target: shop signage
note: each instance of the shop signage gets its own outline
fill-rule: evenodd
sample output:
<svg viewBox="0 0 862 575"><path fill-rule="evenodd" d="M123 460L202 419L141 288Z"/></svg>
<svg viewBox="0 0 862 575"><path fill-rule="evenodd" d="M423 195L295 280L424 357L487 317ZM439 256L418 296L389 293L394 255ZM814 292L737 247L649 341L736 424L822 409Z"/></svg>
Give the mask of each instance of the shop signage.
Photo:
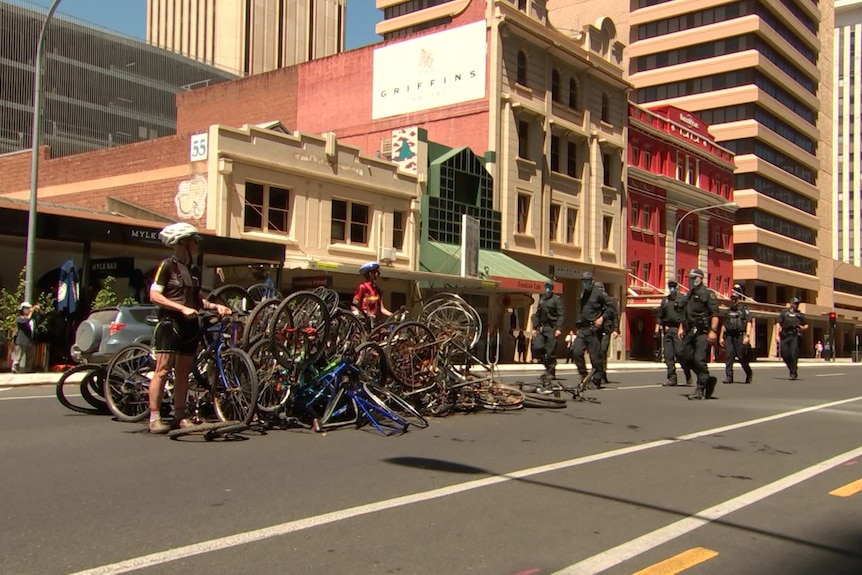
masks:
<svg viewBox="0 0 862 575"><path fill-rule="evenodd" d="M486 85L487 29L485 20L375 49L373 56L372 103L372 119L378 119L476 100L484 97Z"/></svg>
<svg viewBox="0 0 862 575"><path fill-rule="evenodd" d="M129 237L132 243L157 244L162 244L158 236L159 232L157 230L138 228L128 228Z"/></svg>
<svg viewBox="0 0 862 575"><path fill-rule="evenodd" d="M296 277L292 278L292 289L312 289L318 287L332 287L332 276L303 276L301 277Z"/></svg>
<svg viewBox="0 0 862 575"><path fill-rule="evenodd" d="M557 278L582 279L584 272L589 271L586 267L583 268L571 266L554 265L554 276Z"/></svg>
<svg viewBox="0 0 862 575"><path fill-rule="evenodd" d="M103 277L112 276L116 278L123 277L129 277L134 269L134 257L117 257L115 258L93 259L90 263L90 269L92 274L97 277Z"/></svg>
<svg viewBox="0 0 862 575"><path fill-rule="evenodd" d="M462 277L474 277L478 276L478 272L480 223L478 219L466 214L462 214L461 255L461 267L460 271Z"/></svg>

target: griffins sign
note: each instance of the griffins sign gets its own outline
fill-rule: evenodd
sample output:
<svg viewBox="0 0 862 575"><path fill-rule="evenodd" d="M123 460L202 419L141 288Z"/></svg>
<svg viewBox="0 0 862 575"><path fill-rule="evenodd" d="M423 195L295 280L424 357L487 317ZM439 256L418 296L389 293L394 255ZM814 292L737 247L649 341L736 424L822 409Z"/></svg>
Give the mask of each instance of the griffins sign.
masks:
<svg viewBox="0 0 862 575"><path fill-rule="evenodd" d="M483 20L471 24L376 49L373 56L372 119L378 119L440 107L483 98L485 94L486 64L486 25Z"/></svg>

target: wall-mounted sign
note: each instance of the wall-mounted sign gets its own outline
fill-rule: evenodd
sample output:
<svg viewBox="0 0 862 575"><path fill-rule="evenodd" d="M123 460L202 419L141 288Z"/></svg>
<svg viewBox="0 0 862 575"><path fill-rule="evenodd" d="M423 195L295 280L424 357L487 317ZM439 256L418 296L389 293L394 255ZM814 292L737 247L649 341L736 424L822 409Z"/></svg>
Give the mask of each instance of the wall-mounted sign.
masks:
<svg viewBox="0 0 862 575"><path fill-rule="evenodd" d="M208 155L208 133L204 133L200 134L195 134L191 136L190 145L190 161L192 162L203 161L207 159Z"/></svg>
<svg viewBox="0 0 862 575"><path fill-rule="evenodd" d="M312 289L318 287L332 287L332 276L304 276L302 277L296 277L292 278L292 289Z"/></svg>
<svg viewBox="0 0 862 575"><path fill-rule="evenodd" d="M478 219L466 214L462 214L461 247L461 277L478 277L478 272L480 224Z"/></svg>
<svg viewBox="0 0 862 575"><path fill-rule="evenodd" d="M484 20L478 22L375 49L373 57L372 102L372 119L378 119L480 99L485 96L487 48L487 28Z"/></svg>
<svg viewBox="0 0 862 575"><path fill-rule="evenodd" d="M93 276L102 278L110 276L117 278L124 278L129 277L134 269L134 257L117 257L115 258L93 259L90 263L90 269Z"/></svg>

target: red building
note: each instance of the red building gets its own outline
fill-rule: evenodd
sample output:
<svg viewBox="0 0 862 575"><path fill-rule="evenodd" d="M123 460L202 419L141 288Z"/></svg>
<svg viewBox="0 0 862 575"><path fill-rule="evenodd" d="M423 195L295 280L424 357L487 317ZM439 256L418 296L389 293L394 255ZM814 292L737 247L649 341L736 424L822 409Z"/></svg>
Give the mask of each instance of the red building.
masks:
<svg viewBox="0 0 862 575"><path fill-rule="evenodd" d="M627 261L629 272L628 295L626 309L626 347L634 359L647 359L653 354L654 345L655 312L666 290L667 282L674 278L686 292L688 270L699 267L706 273L708 284L723 299L728 297L733 285L733 257L732 234L736 205L732 204L734 161L732 153L716 144L705 123L695 115L671 106L646 108L629 103L629 120L627 176L628 201Z"/></svg>

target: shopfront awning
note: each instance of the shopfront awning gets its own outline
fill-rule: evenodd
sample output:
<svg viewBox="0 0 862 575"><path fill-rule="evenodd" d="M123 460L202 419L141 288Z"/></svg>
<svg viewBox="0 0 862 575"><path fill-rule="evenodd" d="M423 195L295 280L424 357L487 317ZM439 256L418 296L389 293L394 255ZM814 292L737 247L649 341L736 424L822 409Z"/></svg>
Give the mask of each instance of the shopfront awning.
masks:
<svg viewBox="0 0 862 575"><path fill-rule="evenodd" d="M506 291L540 292L544 290L544 284L550 280L545 276L526 265L503 253L485 249L479 249L478 272L485 278L495 281L499 289ZM461 250L459 246L437 242L428 242L422 245L420 260L422 268L449 273L460 273L461 257ZM562 283L554 282L554 292L562 293Z"/></svg>
<svg viewBox="0 0 862 575"><path fill-rule="evenodd" d="M434 272L423 270L412 270L394 267L381 266L381 279L397 279L422 282L424 287L431 288L452 288L457 287L480 288L497 288L497 282L491 279L471 277L463 277L459 275ZM310 260L298 262L288 262L287 267L294 269L300 269L315 270L320 272L359 275L359 265L319 260Z"/></svg>

